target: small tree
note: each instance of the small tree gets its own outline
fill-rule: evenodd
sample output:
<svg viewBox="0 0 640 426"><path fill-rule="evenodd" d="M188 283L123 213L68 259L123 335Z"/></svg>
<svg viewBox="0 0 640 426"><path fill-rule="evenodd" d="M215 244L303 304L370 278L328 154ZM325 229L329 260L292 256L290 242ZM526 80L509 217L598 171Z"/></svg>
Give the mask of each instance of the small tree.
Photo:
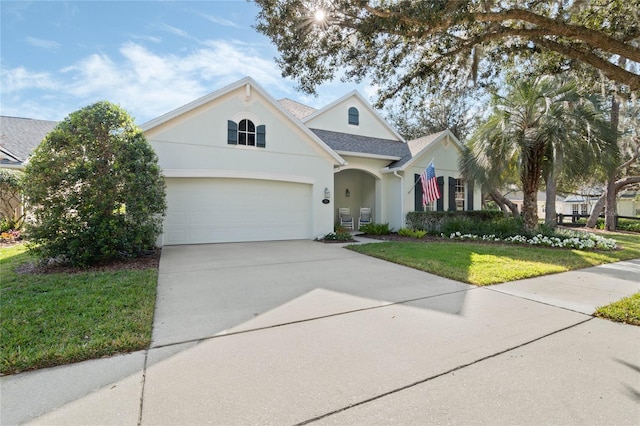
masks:
<svg viewBox="0 0 640 426"><path fill-rule="evenodd" d="M153 247L160 232L165 209L165 186L157 161L157 157L141 130L124 109L103 100L71 114L46 136L32 157L25 171L24 191L31 217L27 228L32 250L44 258L61 257L73 265L85 266L124 257L136 256Z"/></svg>

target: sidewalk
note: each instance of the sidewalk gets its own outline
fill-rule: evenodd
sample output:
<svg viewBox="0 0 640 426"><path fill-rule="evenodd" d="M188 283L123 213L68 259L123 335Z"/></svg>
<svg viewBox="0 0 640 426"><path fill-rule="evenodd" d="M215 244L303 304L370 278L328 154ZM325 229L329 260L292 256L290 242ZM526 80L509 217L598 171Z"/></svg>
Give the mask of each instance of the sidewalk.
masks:
<svg viewBox="0 0 640 426"><path fill-rule="evenodd" d="M196 248L198 256L187 247L165 250L161 264L154 346L148 351L6 377L1 379L2 424L116 424L120 425L229 424L297 424L316 421L321 424L638 424L640 420L640 328L590 317L595 307L640 291L640 259L483 288L466 285L344 250L340 247L310 242L221 245ZM217 301L227 307L226 319L204 309ZM236 256L240 253L261 253L251 265ZM180 315L175 315L172 306L181 314L188 338L181 338ZM193 318L205 323L193 330ZM191 310L181 303L191 302Z"/></svg>

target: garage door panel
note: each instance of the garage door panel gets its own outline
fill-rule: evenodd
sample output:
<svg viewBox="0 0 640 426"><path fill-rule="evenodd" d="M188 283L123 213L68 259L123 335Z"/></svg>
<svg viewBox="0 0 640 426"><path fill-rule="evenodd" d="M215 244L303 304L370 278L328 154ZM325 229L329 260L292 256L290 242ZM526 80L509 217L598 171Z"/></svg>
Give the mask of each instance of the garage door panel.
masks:
<svg viewBox="0 0 640 426"><path fill-rule="evenodd" d="M168 209L164 227L164 244L185 244L293 239L306 239L311 237L311 185L286 182L267 181L240 179L191 178L185 179L173 178L167 180L167 195Z"/></svg>

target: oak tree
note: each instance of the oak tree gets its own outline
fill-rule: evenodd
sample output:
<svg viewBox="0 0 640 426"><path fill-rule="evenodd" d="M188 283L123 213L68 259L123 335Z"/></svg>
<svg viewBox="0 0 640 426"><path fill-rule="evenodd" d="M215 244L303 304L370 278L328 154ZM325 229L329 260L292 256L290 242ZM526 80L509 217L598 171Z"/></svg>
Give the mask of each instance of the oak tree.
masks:
<svg viewBox="0 0 640 426"><path fill-rule="evenodd" d="M481 82L489 82L507 68L518 68L525 72L527 61L543 58L548 67L565 70L575 66L586 66L623 85L630 91L640 91L640 4L638 0L575 0L535 1L455 0L255 0L261 8L256 28L269 37L277 47L280 56L277 60L284 76L293 78L305 92L313 93L320 84L340 76L344 80L359 81L367 76L379 89L378 107L387 100L400 96L404 99L467 84L471 76Z"/></svg>

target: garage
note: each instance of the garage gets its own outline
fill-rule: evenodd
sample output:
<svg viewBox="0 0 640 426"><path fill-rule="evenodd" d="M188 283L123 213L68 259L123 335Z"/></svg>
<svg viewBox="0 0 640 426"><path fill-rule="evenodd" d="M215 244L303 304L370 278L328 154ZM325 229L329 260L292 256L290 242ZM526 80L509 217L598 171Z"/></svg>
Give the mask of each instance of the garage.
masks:
<svg viewBox="0 0 640 426"><path fill-rule="evenodd" d="M163 243L168 245L300 239L311 239L311 184L252 179L218 178L167 178L167 212L164 225Z"/></svg>

